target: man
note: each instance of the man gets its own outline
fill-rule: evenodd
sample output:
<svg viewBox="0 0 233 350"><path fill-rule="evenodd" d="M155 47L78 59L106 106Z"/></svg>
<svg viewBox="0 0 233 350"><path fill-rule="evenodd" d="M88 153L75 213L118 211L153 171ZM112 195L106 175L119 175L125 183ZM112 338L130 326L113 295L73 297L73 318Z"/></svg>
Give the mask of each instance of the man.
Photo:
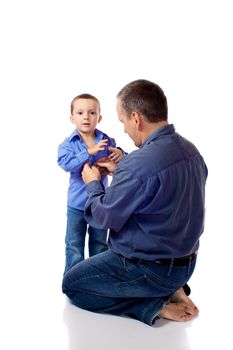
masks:
<svg viewBox="0 0 233 350"><path fill-rule="evenodd" d="M124 130L134 142L138 149L124 157L117 166L112 160L99 161L97 167L86 164L81 175L87 187L88 199L85 211L87 222L96 227L109 229L108 250L78 264L65 274L63 281L63 291L75 305L91 311L132 317L152 326L158 317L179 321L188 321L198 314L198 309L188 296L189 290L187 283L194 271L200 236L204 228L204 214L205 186L207 175L207 168L203 159L195 146L176 132L172 124L168 124L167 115L167 100L161 88L154 83L146 80L136 80L126 85L117 95L117 113L124 126ZM113 175L111 185L105 190L99 181L101 171L98 167L104 168Z"/></svg>

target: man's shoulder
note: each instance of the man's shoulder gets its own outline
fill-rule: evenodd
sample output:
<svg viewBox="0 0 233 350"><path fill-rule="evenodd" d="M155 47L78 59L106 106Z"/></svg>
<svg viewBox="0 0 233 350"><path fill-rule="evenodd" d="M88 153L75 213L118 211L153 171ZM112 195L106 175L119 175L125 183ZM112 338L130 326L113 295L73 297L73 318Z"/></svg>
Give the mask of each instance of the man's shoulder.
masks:
<svg viewBox="0 0 233 350"><path fill-rule="evenodd" d="M155 168L155 163L152 154L144 151L143 149L138 149L125 156L120 162L120 168L123 170L132 174L136 177L141 178L143 177L144 179L147 177L156 176L158 170L159 169Z"/></svg>

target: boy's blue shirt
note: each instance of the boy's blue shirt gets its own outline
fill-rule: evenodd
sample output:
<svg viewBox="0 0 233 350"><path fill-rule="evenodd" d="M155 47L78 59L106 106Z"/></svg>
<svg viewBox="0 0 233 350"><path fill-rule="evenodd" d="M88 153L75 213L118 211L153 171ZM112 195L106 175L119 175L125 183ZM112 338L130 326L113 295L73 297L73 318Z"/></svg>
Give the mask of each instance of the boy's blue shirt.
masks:
<svg viewBox="0 0 233 350"><path fill-rule="evenodd" d="M108 135L97 129L95 129L95 143L97 143L104 139L108 139L109 140L107 145L103 151L99 151L96 155L90 155L87 151L87 145L83 142L76 128L70 136L63 141L59 146L58 151L58 158L57 162L60 167L67 172L70 172L70 179L69 183L67 205L70 207L75 208L80 210L84 210L85 205L87 198L86 186L83 181L81 174L84 164L88 162L92 164L95 164L97 160L103 157L106 157L112 152L108 150L108 146L116 147L116 143L114 139L108 136ZM108 179L106 175L101 177L101 183L105 188L108 184Z"/></svg>

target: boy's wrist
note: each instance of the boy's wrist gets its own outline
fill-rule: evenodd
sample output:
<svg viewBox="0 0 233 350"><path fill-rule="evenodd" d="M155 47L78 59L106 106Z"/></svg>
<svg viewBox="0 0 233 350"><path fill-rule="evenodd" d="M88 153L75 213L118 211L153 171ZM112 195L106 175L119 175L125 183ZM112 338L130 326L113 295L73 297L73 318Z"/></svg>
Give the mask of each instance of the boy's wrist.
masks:
<svg viewBox="0 0 233 350"><path fill-rule="evenodd" d="M95 154L94 150L91 148L87 148L87 150L88 154L92 156L93 155Z"/></svg>

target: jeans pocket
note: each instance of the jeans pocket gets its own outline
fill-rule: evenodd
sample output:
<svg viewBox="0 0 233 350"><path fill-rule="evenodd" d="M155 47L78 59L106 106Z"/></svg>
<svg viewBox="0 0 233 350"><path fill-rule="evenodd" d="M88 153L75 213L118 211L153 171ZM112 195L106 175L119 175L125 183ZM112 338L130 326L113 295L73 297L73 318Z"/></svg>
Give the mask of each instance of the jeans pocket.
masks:
<svg viewBox="0 0 233 350"><path fill-rule="evenodd" d="M156 297L168 295L172 292L173 292L173 287L172 289L160 283L157 283L153 281L145 275L142 276L137 278L133 280L121 282L118 283L116 287L118 292L121 297Z"/></svg>

